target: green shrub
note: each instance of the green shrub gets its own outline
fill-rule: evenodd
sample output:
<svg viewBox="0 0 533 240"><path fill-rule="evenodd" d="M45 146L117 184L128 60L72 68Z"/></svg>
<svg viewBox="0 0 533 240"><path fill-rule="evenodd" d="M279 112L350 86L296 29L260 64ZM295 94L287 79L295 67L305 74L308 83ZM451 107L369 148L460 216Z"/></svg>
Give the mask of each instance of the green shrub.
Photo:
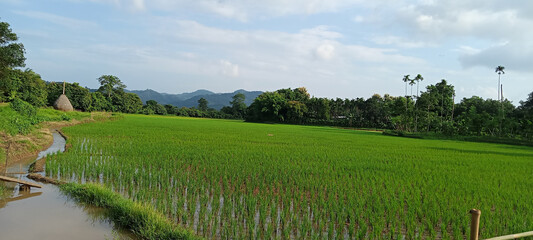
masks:
<svg viewBox="0 0 533 240"><path fill-rule="evenodd" d="M9 133L14 134L20 133L21 134L25 134L29 133L33 126L32 122L30 119L20 116L15 116L10 119L10 123L15 131Z"/></svg>
<svg viewBox="0 0 533 240"><path fill-rule="evenodd" d="M37 111L35 107L34 107L30 104L24 101L17 98L15 98L11 103L11 107L20 114L26 117L33 117L36 115Z"/></svg>

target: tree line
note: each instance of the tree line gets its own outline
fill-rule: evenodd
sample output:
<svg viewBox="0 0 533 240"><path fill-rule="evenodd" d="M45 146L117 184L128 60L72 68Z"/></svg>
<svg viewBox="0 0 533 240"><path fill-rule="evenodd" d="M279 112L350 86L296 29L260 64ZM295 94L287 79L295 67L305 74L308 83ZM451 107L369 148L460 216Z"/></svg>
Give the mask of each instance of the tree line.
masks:
<svg viewBox="0 0 533 240"><path fill-rule="evenodd" d="M454 103L455 91L453 86L444 79L435 84L428 85L425 90L414 96L395 96L375 94L369 98L343 99L338 98L334 99L311 97L305 88L287 89L282 89L272 92L266 92L257 97L247 109L245 117L246 121L336 126L358 128L365 128L388 129L402 132L431 133L450 135L459 135L492 136L533 140L533 92L529 94L527 100L520 102L520 106L516 107L507 99L496 100L486 99L476 96L462 99L459 103Z"/></svg>

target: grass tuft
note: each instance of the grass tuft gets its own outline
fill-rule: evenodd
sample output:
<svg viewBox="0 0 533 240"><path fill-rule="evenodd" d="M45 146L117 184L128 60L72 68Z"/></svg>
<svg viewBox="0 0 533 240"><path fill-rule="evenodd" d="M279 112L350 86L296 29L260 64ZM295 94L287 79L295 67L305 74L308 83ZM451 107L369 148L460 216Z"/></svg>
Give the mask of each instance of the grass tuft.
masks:
<svg viewBox="0 0 533 240"><path fill-rule="evenodd" d="M144 239L200 239L189 231L173 224L165 217L151 207L129 200L114 192L102 186L95 184L85 184L69 183L60 186L61 190L78 201L107 209L109 218L118 226L129 229L136 235Z"/></svg>

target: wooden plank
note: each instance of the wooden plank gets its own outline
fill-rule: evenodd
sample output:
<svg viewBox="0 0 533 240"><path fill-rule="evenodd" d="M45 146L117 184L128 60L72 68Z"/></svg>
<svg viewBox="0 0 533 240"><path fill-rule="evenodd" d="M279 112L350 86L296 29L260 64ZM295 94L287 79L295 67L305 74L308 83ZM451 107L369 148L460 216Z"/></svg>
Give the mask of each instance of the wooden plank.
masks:
<svg viewBox="0 0 533 240"><path fill-rule="evenodd" d="M41 188L42 188L42 186L37 184L26 181L21 180L14 178L4 176L0 176L0 180L6 181L9 182L13 182L22 184L27 185L32 187Z"/></svg>
<svg viewBox="0 0 533 240"><path fill-rule="evenodd" d="M526 232L522 233L514 234L503 236L487 239L485 240L503 240L514 239L526 237L531 236L533 236L533 231L529 231L531 232Z"/></svg>

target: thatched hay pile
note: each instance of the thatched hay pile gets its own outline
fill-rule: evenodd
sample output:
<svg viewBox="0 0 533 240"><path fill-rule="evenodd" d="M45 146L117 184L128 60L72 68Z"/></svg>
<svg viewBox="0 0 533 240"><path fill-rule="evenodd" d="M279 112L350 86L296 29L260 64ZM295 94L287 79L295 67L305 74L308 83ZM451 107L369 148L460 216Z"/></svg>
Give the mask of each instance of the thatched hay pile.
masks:
<svg viewBox="0 0 533 240"><path fill-rule="evenodd" d="M54 104L54 108L58 110L65 111L72 111L74 110L72 105L68 98L65 94L61 94Z"/></svg>

